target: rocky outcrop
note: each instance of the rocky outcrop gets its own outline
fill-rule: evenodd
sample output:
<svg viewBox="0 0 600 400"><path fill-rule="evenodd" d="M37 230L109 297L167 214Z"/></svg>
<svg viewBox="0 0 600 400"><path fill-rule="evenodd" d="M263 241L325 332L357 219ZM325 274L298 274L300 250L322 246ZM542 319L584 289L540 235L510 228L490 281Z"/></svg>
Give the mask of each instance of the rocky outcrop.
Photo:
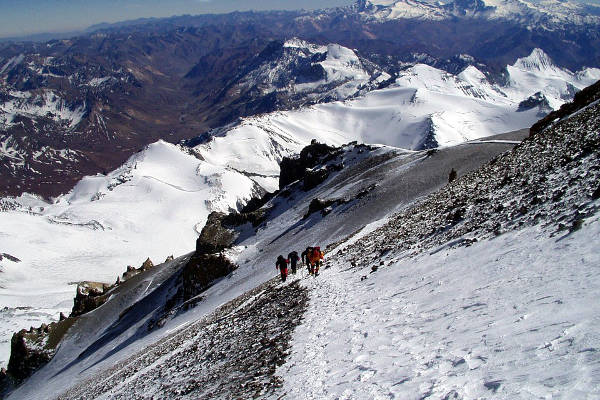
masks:
<svg viewBox="0 0 600 400"><path fill-rule="evenodd" d="M530 136L537 134L549 127L559 120L568 116L580 109L600 99L600 80L594 84L586 88L575 94L572 102L563 104L560 109L552 112L542 119L534 124L530 129Z"/></svg>
<svg viewBox="0 0 600 400"><path fill-rule="evenodd" d="M7 253L0 253L0 261L1 261L5 258L8 260L16 263L21 262L21 260Z"/></svg>
<svg viewBox="0 0 600 400"><path fill-rule="evenodd" d="M0 373L0 394L19 384L52 359L60 342L69 328L71 327L77 318L65 318L58 322L54 322L48 325L44 324L37 328L24 329L14 334L11 341L11 354L8 365L8 368Z"/></svg>
<svg viewBox="0 0 600 400"><path fill-rule="evenodd" d="M303 180L307 174L312 175L309 179L308 187L312 187L314 181L319 177L324 178L322 173L310 172L315 166L328 160L332 159L338 155L340 150L325 144L319 143L314 139L310 145L305 147L297 157L284 157L280 164L279 188L281 189L290 183L299 180ZM318 183L322 182L323 179Z"/></svg>
<svg viewBox="0 0 600 400"><path fill-rule="evenodd" d="M226 216L226 214L218 212L213 212L209 215L205 225L196 241L196 254L208 254L220 252L231 244L235 238L235 234L232 230L225 227L223 221Z"/></svg>
<svg viewBox="0 0 600 400"><path fill-rule="evenodd" d="M106 302L108 298L108 293L115 285L111 286L104 283L84 281L78 284L77 287L76 297L74 299L74 304L70 316L72 317L76 317L91 311L97 308Z"/></svg>
<svg viewBox="0 0 600 400"><path fill-rule="evenodd" d="M208 288L218 279L228 275L238 267L230 261L222 254L196 254L190 260L183 269L182 277L183 281L182 289L183 293L183 300L186 301L199 294Z"/></svg>
<svg viewBox="0 0 600 400"><path fill-rule="evenodd" d="M307 212L304 216L305 219L311 215L316 212L320 212L322 216L325 216L331 212L334 206L344 204L349 201L342 199L330 199L324 200L316 198L310 202L309 207Z"/></svg>
<svg viewBox="0 0 600 400"><path fill-rule="evenodd" d="M208 217L205 225L196 241L196 254L211 254L220 252L232 245L238 235L234 228L250 223L254 228L264 221L268 210L258 209L251 212L241 212L243 213L234 212L227 214L219 212L212 212Z"/></svg>

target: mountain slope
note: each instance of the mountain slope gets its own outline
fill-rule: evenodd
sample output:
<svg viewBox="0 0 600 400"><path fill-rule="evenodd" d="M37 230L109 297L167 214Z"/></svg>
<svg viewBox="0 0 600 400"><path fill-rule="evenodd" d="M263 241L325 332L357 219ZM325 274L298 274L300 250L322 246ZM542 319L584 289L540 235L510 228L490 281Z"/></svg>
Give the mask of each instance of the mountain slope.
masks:
<svg viewBox="0 0 600 400"><path fill-rule="evenodd" d="M294 111L265 114L214 130L194 141L195 147L189 148L158 142L132 157L126 164L111 173L84 178L73 191L51 203L29 196L1 201L4 212L0 213L0 230L4 235L1 251L18 258L22 262L0 261L2 268L0 294L8 307L3 314L3 360L8 360L8 343L13 332L27 327L34 321L48 323L71 308L75 282L86 280L112 282L129 265L138 266L148 257L155 261L187 252L212 211L226 212L239 209L251 198L278 189L279 163L283 157L297 153L313 139L336 146L355 140L415 149L455 144L493 134L523 128L532 123L551 106L557 107L578 88L600 74L592 68L576 74L555 67L542 52L538 51L507 68L509 83L504 86L490 83L479 70L469 67L457 76L423 65L409 68L399 76L395 84L350 101L322 104ZM340 63L323 67L330 74L344 73ZM440 176L441 180L455 165L445 164ZM352 60L357 60L350 51L343 51ZM357 219L365 225L369 220Z"/></svg>
<svg viewBox="0 0 600 400"><path fill-rule="evenodd" d="M291 353L285 364L276 372L263 370L253 377L244 368L231 371L244 382L256 382L256 395L325 397L394 395L466 398L490 395L506 398L559 395L588 396L597 394L597 304L593 301L596 291L599 194L598 133L599 107L597 101L550 128L527 139L516 148L446 185L445 175L400 187L393 185L416 172L440 174L439 162L461 154L456 150L479 152L472 146L490 149L502 143L470 144L437 152L401 152L383 147L349 146L326 161L330 175L318 186L308 189L302 181L292 183L262 207L267 219L252 229L248 224L240 226L238 240L227 254L241 266L229 277L205 292L196 308L169 321L162 332L157 330L130 344L128 351L111 355L110 350L131 338L134 332L122 330L118 338L68 365L79 352L62 345L57 357L14 394L18 398L37 398L40 391L56 394L85 369L89 379L68 394L75 397L126 396L135 398L168 389L187 399L203 394L193 375L199 361L208 367L230 365L226 344L215 343L213 348L194 347L205 325L193 323L219 305L273 277L274 256L293 247L328 243L327 264L318 278L303 279L300 284L310 291L309 308L293 336ZM235 337L237 317L248 316L244 310L263 296L275 296L287 283L232 305L237 311L209 325L223 333L219 337ZM308 205L314 197L335 201L322 213L307 214ZM268 344L261 335L250 336L247 348L277 348ZM105 379L116 373L128 379L116 387ZM86 332L85 343L102 336L103 328ZM215 388L229 380L230 376L213 376ZM89 315L106 312L116 316L109 303ZM355 218L370 219L374 223L357 231L365 223ZM415 187L416 195L405 193L405 187ZM103 368L115 366L105 374L97 375ZM547 252L549 258L537 256L539 251ZM356 195L366 185L365 195ZM382 182L373 188L369 182ZM232 393L218 392L226 398ZM322 372L316 379L315 368Z"/></svg>
<svg viewBox="0 0 600 400"><path fill-rule="evenodd" d="M504 143L479 143L445 150L428 157L426 152L415 153L382 147L370 148L364 145L348 146L341 159L330 161L336 165L343 160L345 168L335 173L321 186L307 192L302 191L298 182L290 188L290 195L281 195L273 200L273 207L266 225L258 226L258 234L244 250L244 242L226 253L241 266L227 279L219 282L202 294L202 300L189 312L171 317L161 330L144 333L148 322L158 305L153 305L137 317L135 325L122 327L107 336L107 327L113 323L127 306L117 300L113 308L110 301L87 317L96 322L93 329L80 324L74 331L85 332L83 341L79 338L76 348L63 344L52 362L38 374L40 379L49 381L44 390L53 392L63 390L67 382L72 381L75 374L88 370L82 377L104 367L106 362L115 364L136 349L147 346L168 334L177 326L190 324L197 319L209 314L218 305L223 304L252 289L273 276L272 261L278 252L287 250L289 239L279 238L288 229L287 235L293 235L298 246L320 237L324 240L338 240L364 224L367 220L383 216L398 207L398 198L404 198L407 204L423 193L427 193L447 181L447 164L454 165L461 174L513 145ZM310 203L315 197L330 198L345 198L349 203L342 203L322 222L319 212L303 220ZM145 301L154 304L168 299L160 291L150 295ZM246 226L242 227L241 242L255 231ZM37 386L27 384L18 393L28 393ZM82 357L76 360L77 356L95 343L100 343ZM436 170L434 177L424 172L432 170L432 165L445 166ZM366 191L361 199L351 201L359 191ZM186 262L185 257L178 261L180 269ZM142 281L138 284L142 292L145 287ZM152 277L140 278L156 283ZM55 371L64 369L62 373L54 377ZM396 173L388 173L393 165ZM111 352L115 348L124 349L119 352ZM346 215L357 215L349 220ZM156 272L166 267L157 266ZM419 175L418 171L423 171L424 176ZM165 339L165 343L170 343L170 339Z"/></svg>

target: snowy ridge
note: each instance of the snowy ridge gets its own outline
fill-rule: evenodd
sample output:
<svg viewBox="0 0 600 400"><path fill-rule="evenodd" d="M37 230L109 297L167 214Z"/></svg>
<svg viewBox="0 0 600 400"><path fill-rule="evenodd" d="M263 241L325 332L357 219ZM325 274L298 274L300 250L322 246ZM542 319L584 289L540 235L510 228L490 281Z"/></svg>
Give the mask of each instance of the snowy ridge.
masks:
<svg viewBox="0 0 600 400"><path fill-rule="evenodd" d="M542 1L510 0L488 0L469 2L454 1L450 2L438 2L423 0L367 0L363 7L363 15L371 19L382 21L401 19L443 20L457 17L462 18L477 18L510 20L530 26L540 25L547 29L568 24L580 25L600 23L600 17L589 15L581 4L571 1L558 1L554 0Z"/></svg>
<svg viewBox="0 0 600 400"><path fill-rule="evenodd" d="M259 88L262 94L277 92L288 93L293 99L302 96L307 103L325 101L342 100L365 93L380 83L391 78L390 75L380 70L368 71L354 51L337 44L319 45L295 38L284 42L280 49L275 42L268 51L263 52L261 63L240 78L239 86L246 88Z"/></svg>
<svg viewBox="0 0 600 400"><path fill-rule="evenodd" d="M585 87L600 79L600 69L590 68L576 73L556 68L544 52L536 48L529 57L519 60L512 66L507 67L509 84L505 86L490 83L485 75L474 66L468 67L457 76L420 63L400 73L394 84L385 89L371 92L362 97L353 100L318 105L295 111L281 112L246 119L238 126L231 128L231 134L244 136L244 131L251 131L255 134L266 135L273 132L289 137L300 134L306 137L317 135L330 138L331 143L340 143L346 140L358 140L368 143L380 143L410 149L417 149L429 145L445 145L452 145L486 136L528 127L549 111L543 104L538 107L536 103L524 109L520 104L536 94L539 102L545 100L551 109L557 109L574 95L575 91Z"/></svg>

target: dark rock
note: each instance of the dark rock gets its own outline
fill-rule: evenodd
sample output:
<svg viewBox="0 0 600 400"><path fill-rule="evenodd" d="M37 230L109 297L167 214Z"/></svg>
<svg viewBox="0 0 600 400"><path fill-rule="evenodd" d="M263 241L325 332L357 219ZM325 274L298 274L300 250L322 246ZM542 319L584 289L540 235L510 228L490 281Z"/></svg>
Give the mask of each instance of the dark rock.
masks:
<svg viewBox="0 0 600 400"><path fill-rule="evenodd" d="M19 383L29 376L40 367L46 364L52 357L52 353L42 348L36 348L42 342L42 338L39 334L23 330L14 334L11 340L11 354L8 366L8 373Z"/></svg>
<svg viewBox="0 0 600 400"><path fill-rule="evenodd" d="M206 224L202 230L200 235L196 241L196 254L212 254L217 253L231 246L239 234L234 229L250 222L255 227L261 224L265 220L268 210L263 209L259 209L251 212L243 213L234 212L227 214L216 212L212 212L208 217Z"/></svg>
<svg viewBox="0 0 600 400"><path fill-rule="evenodd" d="M306 169L303 178L303 190L308 191L316 187L326 180L329 175L329 171L325 168L320 168L316 170Z"/></svg>
<svg viewBox="0 0 600 400"><path fill-rule="evenodd" d="M144 262L141 267L141 271L144 271L149 269L153 267L154 267L154 265L150 258L147 258Z"/></svg>
<svg viewBox="0 0 600 400"><path fill-rule="evenodd" d="M91 311L97 308L103 304L108 300L108 294L104 292L107 287L105 284L97 282L82 282L78 284L76 295L70 317L76 317Z"/></svg>
<svg viewBox="0 0 600 400"><path fill-rule="evenodd" d="M600 197L600 184L593 193L592 195L592 199L594 200L598 200Z"/></svg>
<svg viewBox="0 0 600 400"><path fill-rule="evenodd" d="M264 205L276 195L280 192L276 191L274 192L269 192L265 193L262 197L258 198L259 197L254 197L246 203L246 205L241 209L240 213L251 213L256 211Z"/></svg>
<svg viewBox="0 0 600 400"><path fill-rule="evenodd" d="M0 374L0 381L4 381L5 384L19 384L52 359L60 342L68 330L76 320L76 318L67 318L57 322L52 323L49 325L43 324L38 328L32 328L28 331L24 329L14 334L11 340L11 353L7 369L4 374Z"/></svg>
<svg viewBox="0 0 600 400"><path fill-rule="evenodd" d="M520 103L518 107L517 112L523 112L534 108L539 106L540 111L546 113L552 110L552 108L549 103L546 97L541 92L537 92L525 100Z"/></svg>
<svg viewBox="0 0 600 400"><path fill-rule="evenodd" d="M310 202L308 211L307 212L304 216L304 218L308 218L311 215L316 212L323 211L327 208L339 201L337 200L323 200L316 198Z"/></svg>
<svg viewBox="0 0 600 400"><path fill-rule="evenodd" d="M3 257L10 261L17 263L22 261L19 259L18 258L6 253L2 253L1 255L0 253L0 259L1 261Z"/></svg>
<svg viewBox="0 0 600 400"><path fill-rule="evenodd" d="M320 163L333 158L337 153L336 148L317 142L313 140L310 145L305 147L297 157L284 157L280 164L279 188L281 189L290 183L304 178L307 169L311 169Z"/></svg>
<svg viewBox="0 0 600 400"><path fill-rule="evenodd" d="M226 276L237 269L237 265L234 264L222 254L217 255L213 254L195 254L188 262L184 268L182 276L183 280L183 295L184 301L196 296L213 284L216 279Z"/></svg>
<svg viewBox="0 0 600 400"><path fill-rule="evenodd" d="M208 217L206 224L196 242L196 254L208 254L217 253L230 246L235 238L235 233L230 229L225 228L222 223L223 220L226 215L224 213L212 212Z"/></svg>

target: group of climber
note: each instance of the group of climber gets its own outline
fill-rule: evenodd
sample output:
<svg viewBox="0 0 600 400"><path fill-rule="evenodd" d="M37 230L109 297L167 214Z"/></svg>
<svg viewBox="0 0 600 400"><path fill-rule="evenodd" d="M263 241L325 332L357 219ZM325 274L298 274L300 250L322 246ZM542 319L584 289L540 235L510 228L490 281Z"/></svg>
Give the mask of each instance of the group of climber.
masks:
<svg viewBox="0 0 600 400"><path fill-rule="evenodd" d="M280 255L278 257L276 263L276 269L279 269L281 276L281 280L285 283L288 273L288 264L290 265L292 274L296 274L298 261L302 261L302 264L307 266L307 268L309 275L318 276L321 265L324 258L324 252L318 247L307 247L306 250L301 253L301 257L299 257L297 252L293 251L289 253L287 259Z"/></svg>

